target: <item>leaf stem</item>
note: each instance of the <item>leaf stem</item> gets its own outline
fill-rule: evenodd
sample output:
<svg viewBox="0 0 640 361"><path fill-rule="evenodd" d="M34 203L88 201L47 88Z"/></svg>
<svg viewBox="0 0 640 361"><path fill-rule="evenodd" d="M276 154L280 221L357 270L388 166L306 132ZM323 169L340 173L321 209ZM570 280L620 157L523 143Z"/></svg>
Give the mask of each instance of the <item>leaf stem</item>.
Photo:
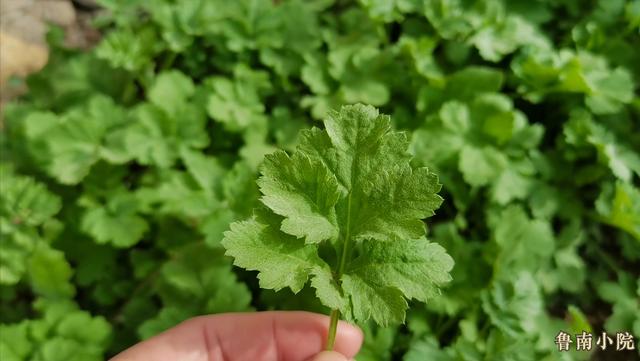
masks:
<svg viewBox="0 0 640 361"><path fill-rule="evenodd" d="M352 201L351 193L349 193L347 203L347 221L342 251L339 257L339 267L336 276L336 280L339 284L346 265L346 261L349 250L349 244L351 240L350 232L351 214L351 199ZM329 331L326 349L332 351L334 347L338 321L340 317L340 311L336 309L332 309L330 315L330 320Z"/></svg>
<svg viewBox="0 0 640 361"><path fill-rule="evenodd" d="M342 252L340 258L339 268L337 274L337 281L340 282L341 277L344 271L346 265L346 261L349 250L349 244L351 240L350 232L351 214L351 208L352 198L350 193L348 197L347 206L347 221L345 235Z"/></svg>
<svg viewBox="0 0 640 361"><path fill-rule="evenodd" d="M337 329L337 325L340 317L340 311L338 310L332 309L330 315L330 322L328 338L326 348L326 350L332 351L334 347Z"/></svg>

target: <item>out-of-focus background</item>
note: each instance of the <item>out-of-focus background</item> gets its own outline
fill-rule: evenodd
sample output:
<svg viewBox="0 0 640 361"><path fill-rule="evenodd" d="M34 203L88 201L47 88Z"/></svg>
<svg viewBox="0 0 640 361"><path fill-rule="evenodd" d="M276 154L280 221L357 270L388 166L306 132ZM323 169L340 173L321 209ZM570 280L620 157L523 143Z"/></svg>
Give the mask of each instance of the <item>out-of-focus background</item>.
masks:
<svg viewBox="0 0 640 361"><path fill-rule="evenodd" d="M300 130L320 125L327 112L344 104L367 103L390 115L395 128L406 132L415 164L431 168L440 178L444 203L426 223L429 239L442 245L454 259L453 280L431 303L412 302L405 323L384 328L364 323L365 344L358 360L448 361L639 360L640 327L640 1L601 0L0 0L0 73L2 100L0 135L0 361L99 361L190 317L207 313L276 309L303 309L327 313L308 286L296 295L289 290L261 290L255 273L235 268L219 243L231 222L248 218L260 203L255 181L264 155L277 149L294 150ZM570 337L569 352L558 351L564 337Z"/></svg>
<svg viewBox="0 0 640 361"><path fill-rule="evenodd" d="M80 48L86 48L94 44L99 39L100 33L89 24L99 6L93 1L49 0L1 0L0 5L0 84L2 92L2 105L27 89L18 83L9 81L12 76L22 77L39 70L46 64L48 57L48 49L46 41L46 34L50 23L65 28L66 44L71 47Z"/></svg>

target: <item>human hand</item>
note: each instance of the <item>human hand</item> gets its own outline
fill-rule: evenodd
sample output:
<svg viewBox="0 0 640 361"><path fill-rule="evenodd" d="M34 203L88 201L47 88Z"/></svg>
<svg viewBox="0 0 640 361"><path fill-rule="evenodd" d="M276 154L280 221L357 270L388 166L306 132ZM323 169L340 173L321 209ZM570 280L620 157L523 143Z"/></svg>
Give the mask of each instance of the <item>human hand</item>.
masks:
<svg viewBox="0 0 640 361"><path fill-rule="evenodd" d="M346 361L354 357L359 350L363 340L362 332L356 327L342 321L338 323L334 352L324 352L328 332L329 320L327 316L306 312L293 311L289 312L279 311L253 313L231 313L197 317L187 321L150 339L135 345L115 357L111 361L274 361Z"/></svg>

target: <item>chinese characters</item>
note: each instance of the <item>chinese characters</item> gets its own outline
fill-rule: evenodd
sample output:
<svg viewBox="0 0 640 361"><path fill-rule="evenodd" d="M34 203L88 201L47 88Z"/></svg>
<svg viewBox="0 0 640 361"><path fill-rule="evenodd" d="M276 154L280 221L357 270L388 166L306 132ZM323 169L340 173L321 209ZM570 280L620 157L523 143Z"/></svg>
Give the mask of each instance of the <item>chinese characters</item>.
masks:
<svg viewBox="0 0 640 361"><path fill-rule="evenodd" d="M635 343L634 336L628 332L617 332L615 339L615 347L616 351L635 350ZM575 349L578 351L591 351L594 346L593 341L593 335L582 330L582 334L575 334ZM574 342L574 338L571 334L561 331L555 336L555 342L559 351L571 351L571 346ZM596 339L595 346L603 350L614 345L614 339L605 332L602 332Z"/></svg>

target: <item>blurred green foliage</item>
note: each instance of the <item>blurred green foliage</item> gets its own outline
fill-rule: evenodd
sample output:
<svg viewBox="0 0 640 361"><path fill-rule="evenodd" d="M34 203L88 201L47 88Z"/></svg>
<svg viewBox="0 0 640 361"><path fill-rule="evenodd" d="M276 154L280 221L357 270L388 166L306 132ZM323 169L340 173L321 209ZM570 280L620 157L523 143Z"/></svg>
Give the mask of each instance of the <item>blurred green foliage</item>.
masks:
<svg viewBox="0 0 640 361"><path fill-rule="evenodd" d="M294 298L290 292L260 291L254 274L233 268L218 244L230 222L248 217L257 200L256 171L264 156L277 148L292 150L299 130L319 123L329 109L356 102L372 104L391 116L396 128L408 132L415 164L428 166L440 176L445 202L430 221L429 239L445 247L456 261L451 285L432 303L412 306L405 325L383 328L363 324L367 338L360 360L612 360L636 355L611 352L558 352L553 338L561 329L574 335L589 327L594 333L628 331L640 339L640 96L640 1L608 0L308 0L274 1L262 0L100 0L107 12L94 20L105 36L95 49L84 53L62 46L63 33L54 28L48 36L52 54L47 68L25 80L30 92L6 107L1 135L0 353L3 360L99 360L192 316L204 313L257 309L305 309L326 312L306 288Z"/></svg>

